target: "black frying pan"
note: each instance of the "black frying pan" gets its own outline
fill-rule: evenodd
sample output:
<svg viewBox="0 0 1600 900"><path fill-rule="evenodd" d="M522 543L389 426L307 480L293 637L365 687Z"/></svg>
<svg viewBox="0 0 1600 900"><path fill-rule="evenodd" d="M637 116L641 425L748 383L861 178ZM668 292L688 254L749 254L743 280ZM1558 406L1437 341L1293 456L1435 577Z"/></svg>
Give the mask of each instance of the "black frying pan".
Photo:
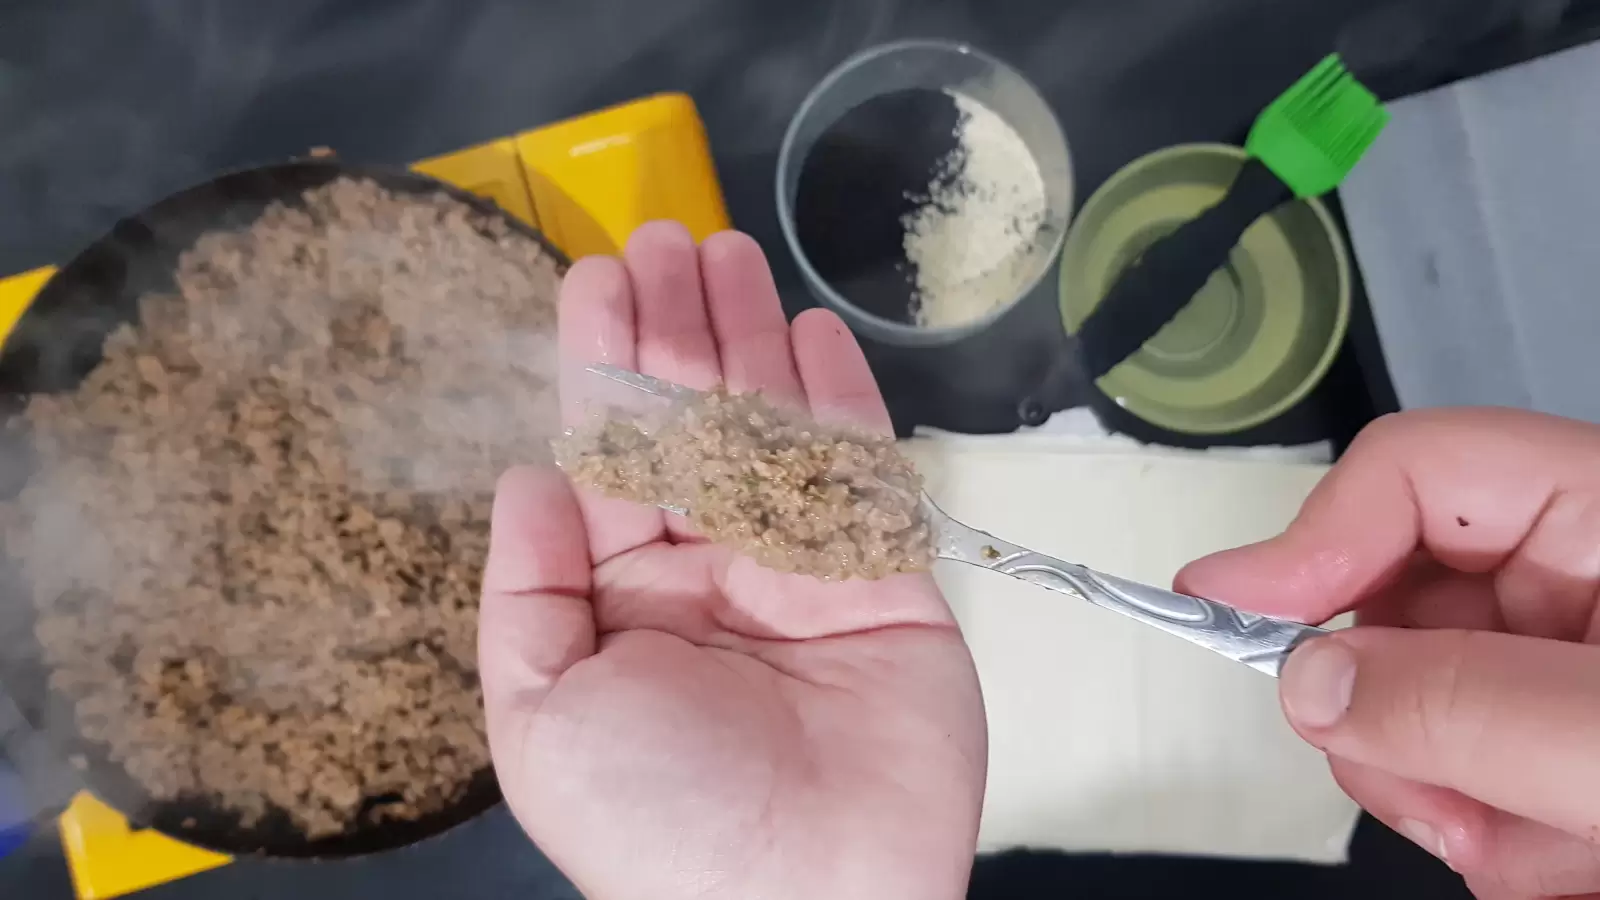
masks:
<svg viewBox="0 0 1600 900"><path fill-rule="evenodd" d="M538 232L490 202L438 180L408 170L317 157L234 172L183 191L123 220L63 266L45 285L0 349L0 419L19 413L30 393L71 391L101 360L104 339L122 322L137 322L137 299L150 290L171 289L178 256L204 232L248 226L271 201L295 203L304 191L345 176L370 179L398 194L430 195L442 192L506 222L515 231L535 240L565 269L568 260ZM0 553L0 684L38 736L48 742L56 759L86 761L79 776L87 788L139 826L152 828L189 843L228 854L308 858L340 857L382 852L437 835L488 810L502 799L491 771L478 772L464 798L453 807L415 822L360 823L343 835L311 841L279 810L251 828L201 796L168 803L154 801L107 755L105 746L85 740L74 731L71 704L51 691L33 632L34 613L30 594L7 557ZM30 467L20 441L12 440L3 450L6 497L18 490Z"/></svg>

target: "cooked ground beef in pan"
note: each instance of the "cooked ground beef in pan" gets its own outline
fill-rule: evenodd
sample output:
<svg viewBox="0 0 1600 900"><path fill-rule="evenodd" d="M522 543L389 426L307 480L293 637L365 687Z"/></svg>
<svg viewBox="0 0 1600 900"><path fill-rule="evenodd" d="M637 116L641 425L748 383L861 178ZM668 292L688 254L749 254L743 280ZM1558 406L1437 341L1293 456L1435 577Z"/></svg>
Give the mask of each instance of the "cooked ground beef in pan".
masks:
<svg viewBox="0 0 1600 900"><path fill-rule="evenodd" d="M446 809L488 765L475 654L476 611L494 478L558 432L553 339L560 266L535 240L451 197L395 194L369 181L343 179L306 192L300 203L271 205L249 229L208 233L180 257L174 290L142 296L138 324L119 328L104 344L104 359L72 393L34 396L12 427L27 431L38 460L18 499L4 505L5 545L33 588L38 634L53 688L75 702L76 728L108 751L157 802L197 795L238 813L247 828L278 807L313 840L383 819L414 819Z"/></svg>

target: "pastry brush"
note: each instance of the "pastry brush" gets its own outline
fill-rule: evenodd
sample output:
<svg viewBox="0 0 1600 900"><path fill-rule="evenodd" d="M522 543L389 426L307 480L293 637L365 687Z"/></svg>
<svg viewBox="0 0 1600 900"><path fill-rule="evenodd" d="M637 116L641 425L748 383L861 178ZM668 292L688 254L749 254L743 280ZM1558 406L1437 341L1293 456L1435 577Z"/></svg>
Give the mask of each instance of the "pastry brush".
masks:
<svg viewBox="0 0 1600 900"><path fill-rule="evenodd" d="M1245 145L1250 157L1221 201L1150 246L1121 274L1077 334L1090 379L1099 379L1138 350L1189 303L1225 262L1250 225L1288 201L1319 196L1333 190L1350 173L1387 124L1389 115L1375 96L1352 76L1338 54L1331 54L1275 100L1258 116Z"/></svg>

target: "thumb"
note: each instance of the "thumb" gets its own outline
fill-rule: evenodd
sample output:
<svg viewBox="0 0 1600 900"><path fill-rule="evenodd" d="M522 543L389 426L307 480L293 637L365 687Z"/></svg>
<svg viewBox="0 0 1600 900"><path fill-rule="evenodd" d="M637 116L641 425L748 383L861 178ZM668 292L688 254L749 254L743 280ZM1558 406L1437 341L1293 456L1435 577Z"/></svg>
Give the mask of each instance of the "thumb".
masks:
<svg viewBox="0 0 1600 900"><path fill-rule="evenodd" d="M595 653L596 631L588 596L591 586L591 567L584 523L578 502L564 475L557 469L524 467L509 470L498 483L491 519L490 547L484 570L479 615L478 662L490 747L500 779L518 777L517 755L531 719L558 678L573 664ZM507 785L507 796L517 793Z"/></svg>
<svg viewBox="0 0 1600 900"><path fill-rule="evenodd" d="M1593 764L1595 747L1600 747L1600 647L1488 632L1355 628L1312 641L1292 654L1282 675L1281 696L1288 719L1306 740L1334 756L1387 771L1403 778L1452 789L1487 804L1590 840L1600 840L1600 769Z"/></svg>

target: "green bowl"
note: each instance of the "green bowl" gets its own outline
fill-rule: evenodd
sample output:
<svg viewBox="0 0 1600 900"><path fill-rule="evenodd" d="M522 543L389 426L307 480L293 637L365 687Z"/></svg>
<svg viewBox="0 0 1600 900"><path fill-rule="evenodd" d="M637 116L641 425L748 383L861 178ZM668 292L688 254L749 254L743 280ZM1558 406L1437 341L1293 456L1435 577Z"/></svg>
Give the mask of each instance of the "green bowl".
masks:
<svg viewBox="0 0 1600 900"><path fill-rule="evenodd" d="M1347 250L1335 221L1318 200L1290 203L1250 227L1225 264L1185 309L1136 353L1097 382L1100 388L1122 407L1156 426L1188 434L1220 434L1245 430L1279 416L1305 398L1327 372L1346 334L1350 312L1350 266ZM1063 249L1060 289L1061 314L1068 332L1075 333L1115 281L1116 276L1147 247L1220 200L1247 158L1243 149L1223 144L1190 144L1168 148L1140 158L1113 175L1085 204Z"/></svg>

